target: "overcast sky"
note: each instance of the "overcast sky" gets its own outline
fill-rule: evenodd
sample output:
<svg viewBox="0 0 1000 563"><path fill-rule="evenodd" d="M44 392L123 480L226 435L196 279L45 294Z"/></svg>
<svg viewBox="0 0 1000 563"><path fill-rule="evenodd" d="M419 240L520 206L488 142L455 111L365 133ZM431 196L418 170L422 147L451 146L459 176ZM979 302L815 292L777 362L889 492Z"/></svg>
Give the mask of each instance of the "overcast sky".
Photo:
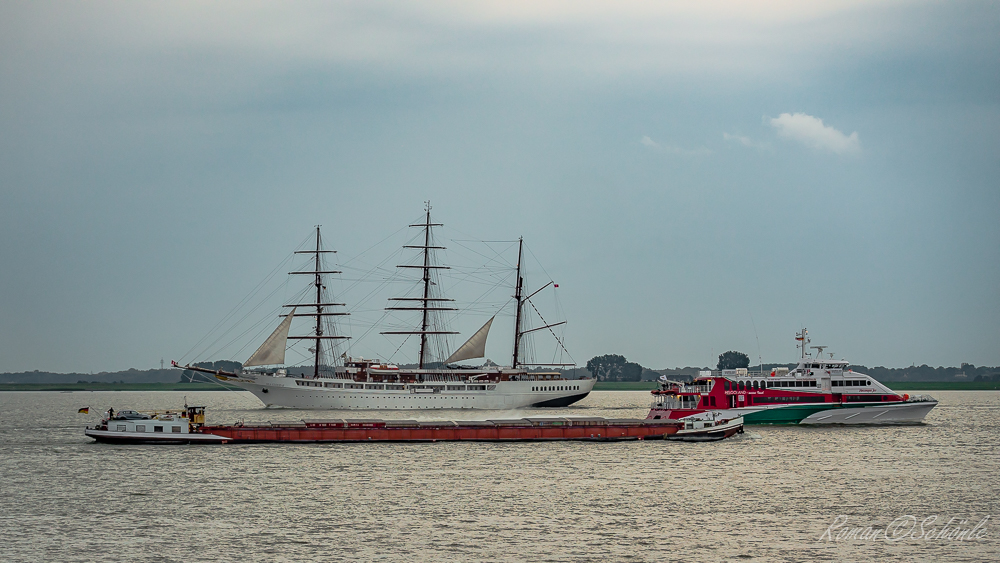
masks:
<svg viewBox="0 0 1000 563"><path fill-rule="evenodd" d="M103 371L153 367L184 355L321 223L327 243L348 261L419 217L425 200L431 199L444 246L457 239L513 240L522 235L558 289L569 351L580 364L596 354L618 353L651 368L714 364L719 353L733 348L774 363L795 360L794 332L803 326L838 356L863 365L1000 365L1000 5L995 2L812 1L566 2L48 2L0 2L0 370ZM456 329L470 335L486 318L462 319ZM368 340L375 353L388 358L392 346ZM501 363L510 338L489 348Z"/></svg>

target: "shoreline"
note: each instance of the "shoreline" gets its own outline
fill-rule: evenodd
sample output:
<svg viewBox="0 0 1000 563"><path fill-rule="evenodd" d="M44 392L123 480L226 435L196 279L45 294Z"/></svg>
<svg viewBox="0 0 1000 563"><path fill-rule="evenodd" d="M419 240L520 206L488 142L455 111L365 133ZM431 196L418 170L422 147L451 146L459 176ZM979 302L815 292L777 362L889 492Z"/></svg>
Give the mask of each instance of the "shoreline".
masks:
<svg viewBox="0 0 1000 563"><path fill-rule="evenodd" d="M207 383L108 383L30 384L18 383L16 384L0 384L0 391L55 391L65 392L74 391L230 391L234 390L243 391L238 387Z"/></svg>
<svg viewBox="0 0 1000 563"><path fill-rule="evenodd" d="M0 384L0 391L57 391L61 392L80 391L242 391L240 387L208 383L181 383L80 383L58 384ZM895 391L961 391L1000 390L1000 381L962 382L945 381L943 382L890 382L885 384ZM600 381L595 384L594 391L650 391L657 388L656 382L614 382Z"/></svg>

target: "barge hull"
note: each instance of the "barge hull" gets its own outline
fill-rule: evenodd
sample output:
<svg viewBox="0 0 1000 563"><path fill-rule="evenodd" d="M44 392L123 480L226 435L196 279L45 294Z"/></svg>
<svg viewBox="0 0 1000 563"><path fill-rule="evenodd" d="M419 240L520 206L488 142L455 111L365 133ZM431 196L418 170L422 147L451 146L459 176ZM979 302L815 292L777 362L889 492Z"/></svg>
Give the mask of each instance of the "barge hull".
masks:
<svg viewBox="0 0 1000 563"><path fill-rule="evenodd" d="M85 435L94 439L99 442L123 444L170 444L223 443L227 442L228 438L208 433L197 432L176 434L167 433L128 432L101 430L89 428L85 430Z"/></svg>
<svg viewBox="0 0 1000 563"><path fill-rule="evenodd" d="M390 428L382 427L360 428L308 428L217 426L205 427L200 431L224 438L231 443L265 443L286 442L303 443L384 442L422 442L455 441L505 442L528 441L610 441L660 439L677 432L679 425L675 423L660 424L642 424L587 426L546 427L526 426L460 427L446 425L411 428Z"/></svg>

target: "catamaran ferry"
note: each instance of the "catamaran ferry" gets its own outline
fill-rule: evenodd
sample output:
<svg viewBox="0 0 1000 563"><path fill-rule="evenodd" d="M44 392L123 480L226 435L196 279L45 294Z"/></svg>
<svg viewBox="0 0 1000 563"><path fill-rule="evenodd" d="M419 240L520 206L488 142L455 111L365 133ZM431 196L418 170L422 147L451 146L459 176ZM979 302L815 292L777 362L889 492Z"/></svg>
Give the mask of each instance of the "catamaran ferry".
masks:
<svg viewBox="0 0 1000 563"><path fill-rule="evenodd" d="M230 372L171 362L174 367L212 374L215 378L250 391L267 406L318 409L508 409L524 407L564 407L585 398L593 389L596 379L567 379L557 371L541 372L535 370L574 364L532 364L523 359L522 341L528 334L562 325L565 321L529 328L524 325L527 310L536 311L531 298L554 283L550 282L525 296L522 272L523 240L518 240L518 256L513 300L516 307L511 366L503 367L488 362L480 367L459 366L456 362L485 357L486 340L494 318L489 320L437 368L430 368L431 338L455 333L434 325L439 312L456 310L448 305L452 300L436 294L439 284L432 281L435 270L447 267L433 265L431 251L442 247L434 245L431 235L432 222L428 203L425 222L410 226L423 228L423 244L403 247L419 249L422 255L420 264L397 266L422 270L420 297L395 297L385 310L420 312L420 324L412 329L382 332L381 334L415 336L419 343L419 359L416 368L402 367L379 360L332 355L330 343L350 338L335 334L333 326L323 321L346 313L330 311L333 307L342 306L326 294L324 275L341 272L325 269L321 258L329 251L321 248L320 231L316 228L316 249L296 252L311 255L312 269L289 273L313 276L314 302L285 305L291 309L273 333L242 366L241 370ZM287 342L292 338L312 343L314 366L305 373L293 374L283 366ZM292 320L297 317L312 317L312 334L288 336ZM562 341L556 338L559 348L565 351ZM330 366L334 359L345 365Z"/></svg>
<svg viewBox="0 0 1000 563"><path fill-rule="evenodd" d="M710 410L717 410L727 417L742 416L746 424L901 424L922 422L928 413L937 405L937 401L927 396L900 395L868 375L851 370L848 361L821 358L824 346L813 346L817 351L815 358L806 354L805 347L810 342L807 330L803 330L795 336L803 352L795 369L778 368L767 374L753 374L744 369L704 372L691 383L661 381L661 388L653 391L654 399L648 419L675 419Z"/></svg>

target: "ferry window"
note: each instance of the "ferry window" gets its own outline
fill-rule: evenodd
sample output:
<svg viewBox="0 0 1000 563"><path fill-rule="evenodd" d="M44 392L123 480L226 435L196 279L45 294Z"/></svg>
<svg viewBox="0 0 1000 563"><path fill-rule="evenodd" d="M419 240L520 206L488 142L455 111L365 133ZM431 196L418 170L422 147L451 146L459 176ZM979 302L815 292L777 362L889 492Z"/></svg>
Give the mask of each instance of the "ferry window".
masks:
<svg viewBox="0 0 1000 563"><path fill-rule="evenodd" d="M737 385L737 389L741 391L744 390L744 383L743 381L739 381Z"/></svg>
<svg viewBox="0 0 1000 563"><path fill-rule="evenodd" d="M865 383L866 386L870 386L871 384L872 383L868 380L866 380Z"/></svg>
<svg viewBox="0 0 1000 563"><path fill-rule="evenodd" d="M117 425L117 431L126 431L126 425Z"/></svg>
<svg viewBox="0 0 1000 563"><path fill-rule="evenodd" d="M138 432L145 432L145 425L138 425L135 427L135 431Z"/></svg>
<svg viewBox="0 0 1000 563"><path fill-rule="evenodd" d="M163 432L163 426L154 426L153 432Z"/></svg>
<svg viewBox="0 0 1000 563"><path fill-rule="evenodd" d="M729 380L725 380L724 383L724 390L729 391L727 390L731 390L730 383L730 381Z"/></svg>
<svg viewBox="0 0 1000 563"><path fill-rule="evenodd" d="M176 433L180 433L181 431L181 427L179 426L173 426L172 428L172 432Z"/></svg>

